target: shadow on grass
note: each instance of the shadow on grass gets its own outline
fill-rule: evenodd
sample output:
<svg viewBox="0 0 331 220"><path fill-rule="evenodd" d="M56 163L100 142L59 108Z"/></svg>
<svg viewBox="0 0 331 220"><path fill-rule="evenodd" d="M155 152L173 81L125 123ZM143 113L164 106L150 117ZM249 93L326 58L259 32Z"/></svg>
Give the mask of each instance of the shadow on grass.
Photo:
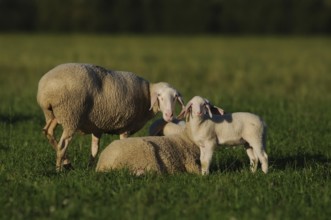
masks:
<svg viewBox="0 0 331 220"><path fill-rule="evenodd" d="M292 169L302 169L313 166L331 166L331 160L324 155L320 153L315 154L299 153L300 154L281 157L269 157L269 170L284 170L289 168ZM211 164L210 171L213 172L237 172L241 171L245 169L249 169L249 159L242 158L238 159L237 157L227 157L218 162L214 162ZM259 170L261 165L259 163L258 170Z"/></svg>
<svg viewBox="0 0 331 220"><path fill-rule="evenodd" d="M10 150L10 146L8 145L7 145L0 143L0 151L9 151Z"/></svg>
<svg viewBox="0 0 331 220"><path fill-rule="evenodd" d="M313 166L320 165L322 166L331 165L331 160L329 159L324 155L320 153L314 154L308 154L300 153L296 155L292 155L284 157L271 157L269 160L269 165L272 169L277 170L283 170L288 168L299 169L303 169L308 167L309 166Z"/></svg>
<svg viewBox="0 0 331 220"><path fill-rule="evenodd" d="M324 155L320 153L314 154L310 154L300 153L300 154L283 157L269 157L269 171L279 171L289 169L294 169L298 170L316 166L331 167L331 160ZM213 161L210 168L211 173L219 172L224 173L230 173L241 172L246 170L249 171L249 159L244 157L240 158L233 156L227 156L222 159L218 159L218 161ZM49 164L44 164L44 169L40 170L39 174L42 176L51 177L59 177L71 174L78 172L94 172L95 166L89 167L85 169L75 169L71 170L65 169L59 173L55 171L55 163L53 166L49 166ZM0 145L0 150L10 150L6 146ZM115 175L112 173L123 172L121 171L111 171L109 175ZM261 171L261 166L259 163L258 171Z"/></svg>
<svg viewBox="0 0 331 220"><path fill-rule="evenodd" d="M43 124L44 122L41 118L36 115L26 115L22 114L12 115L7 115L1 114L0 117L0 122L8 124L16 124L22 122L31 121L35 121L39 123L39 124Z"/></svg>

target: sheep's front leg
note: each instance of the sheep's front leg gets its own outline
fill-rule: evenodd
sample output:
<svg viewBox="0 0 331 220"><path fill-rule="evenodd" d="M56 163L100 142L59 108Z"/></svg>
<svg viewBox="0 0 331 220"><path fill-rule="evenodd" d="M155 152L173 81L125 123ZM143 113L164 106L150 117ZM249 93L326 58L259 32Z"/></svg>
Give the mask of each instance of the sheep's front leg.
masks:
<svg viewBox="0 0 331 220"><path fill-rule="evenodd" d="M98 151L100 139L101 138L101 134L92 134L91 152L91 154L90 159L88 165L90 167L94 165L95 159L96 156Z"/></svg>
<svg viewBox="0 0 331 220"><path fill-rule="evenodd" d="M208 175L209 173L209 169L212 158L215 145L212 143L206 143L208 144L201 145L200 148L200 153L201 171L202 175Z"/></svg>
<svg viewBox="0 0 331 220"><path fill-rule="evenodd" d="M129 137L129 132L125 132L121 134L120 135L120 139L124 139Z"/></svg>
<svg viewBox="0 0 331 220"><path fill-rule="evenodd" d="M59 144L58 143L56 154L57 152L56 165L56 170L57 172L61 171L63 166L67 167L68 169L72 169L70 161L67 158L66 153L68 146L69 143L72 138L72 134L68 134L65 130L62 134Z"/></svg>

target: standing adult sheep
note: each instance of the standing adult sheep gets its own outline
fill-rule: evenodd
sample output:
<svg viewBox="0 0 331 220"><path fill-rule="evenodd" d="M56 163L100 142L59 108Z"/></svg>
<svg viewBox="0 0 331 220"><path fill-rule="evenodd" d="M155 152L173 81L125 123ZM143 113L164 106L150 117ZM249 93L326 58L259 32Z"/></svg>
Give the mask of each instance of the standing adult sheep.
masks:
<svg viewBox="0 0 331 220"><path fill-rule="evenodd" d="M44 113L46 124L43 130L50 143L56 151L57 156L56 163L56 167L57 171L61 170L63 165L70 166L70 162L66 154L69 143L76 131L80 131L87 134L92 134L91 157L93 160L97 153L99 145L99 141L103 133L119 134L121 139L126 137L142 128L148 120L154 117L157 112L162 111L164 121L171 121L174 116L175 104L177 100L183 107L183 102L181 97L177 90L172 87L167 83L162 82L153 84L142 78L130 72L111 71L101 67L90 64L67 63L59 65L48 72L40 79L38 87L37 97L37 101ZM58 143L54 136L54 130L58 124L62 124L63 132Z"/></svg>

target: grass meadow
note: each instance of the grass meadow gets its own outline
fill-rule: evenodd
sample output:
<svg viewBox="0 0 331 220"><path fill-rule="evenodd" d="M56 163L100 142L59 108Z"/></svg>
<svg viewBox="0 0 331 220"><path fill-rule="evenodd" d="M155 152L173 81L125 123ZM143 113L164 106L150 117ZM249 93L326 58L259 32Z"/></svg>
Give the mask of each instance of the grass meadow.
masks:
<svg viewBox="0 0 331 220"><path fill-rule="evenodd" d="M232 219L330 219L331 211L331 39L326 37L228 37L216 36L176 37L164 36L56 35L38 34L0 34L0 219ZM186 102L195 95L204 96L228 112L243 111L253 112L263 117L268 125L267 148L270 170L265 176L260 169L255 175L249 172L249 161L243 148L219 148L214 156L210 176L202 176L187 174L165 175L159 176L152 174L136 177L125 171L118 171L105 174L96 173L87 167L90 150L90 136L77 134L69 146L69 156L76 170L59 173L55 173L55 153L41 132L44 122L43 114L36 102L37 85L41 76L56 65L68 62L94 63L115 70L132 71L152 82L167 81L179 89ZM118 136L104 135L101 141L101 150L113 140ZM134 136L146 135L151 121Z"/></svg>

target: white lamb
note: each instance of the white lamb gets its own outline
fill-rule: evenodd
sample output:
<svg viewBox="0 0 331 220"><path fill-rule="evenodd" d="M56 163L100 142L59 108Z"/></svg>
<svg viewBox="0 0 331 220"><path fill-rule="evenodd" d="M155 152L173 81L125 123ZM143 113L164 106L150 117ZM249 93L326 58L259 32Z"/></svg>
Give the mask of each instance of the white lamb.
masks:
<svg viewBox="0 0 331 220"><path fill-rule="evenodd" d="M66 155L67 147L75 132L80 131L83 133L92 134L91 155L92 161L97 153L99 145L99 140L103 133L120 134L120 138L124 138L142 128L149 119L153 118L158 111L163 112L163 117L165 121L171 121L174 116L174 109L176 100L184 107L183 102L179 93L167 83L162 82L154 84L148 82L148 81L129 72L111 71L101 67L89 64L68 63L60 65L49 71L40 79L38 89L37 100L45 115L46 124L43 130L50 143L57 152L56 169L61 170L63 165L70 167L70 162ZM54 130L59 123L63 128L63 132L59 142L57 142L54 136Z"/></svg>
<svg viewBox="0 0 331 220"><path fill-rule="evenodd" d="M235 145L244 144L247 154L250 159L251 171L256 172L259 159L264 173L268 173L268 157L265 151L266 143L266 125L259 116L245 112L232 113L221 115L212 115L211 111L216 110L222 114L223 110L217 107L211 105L209 101L199 96L194 96L188 103L185 108L178 117L184 115L186 118L186 127L191 130L192 138L195 143L200 147L200 152L201 170L203 175L209 174L209 168L213 153L216 145Z"/></svg>
<svg viewBox="0 0 331 220"><path fill-rule="evenodd" d="M143 174L146 172L155 172L160 174L165 173L172 174L178 172L186 172L198 174L201 174L199 160L200 151L198 146L194 143L186 132L181 132L181 133L173 135L158 137L154 136L142 137L135 137L114 141L103 150L100 155L96 168L96 172L104 172L113 170L126 168L134 174L139 175Z"/></svg>

